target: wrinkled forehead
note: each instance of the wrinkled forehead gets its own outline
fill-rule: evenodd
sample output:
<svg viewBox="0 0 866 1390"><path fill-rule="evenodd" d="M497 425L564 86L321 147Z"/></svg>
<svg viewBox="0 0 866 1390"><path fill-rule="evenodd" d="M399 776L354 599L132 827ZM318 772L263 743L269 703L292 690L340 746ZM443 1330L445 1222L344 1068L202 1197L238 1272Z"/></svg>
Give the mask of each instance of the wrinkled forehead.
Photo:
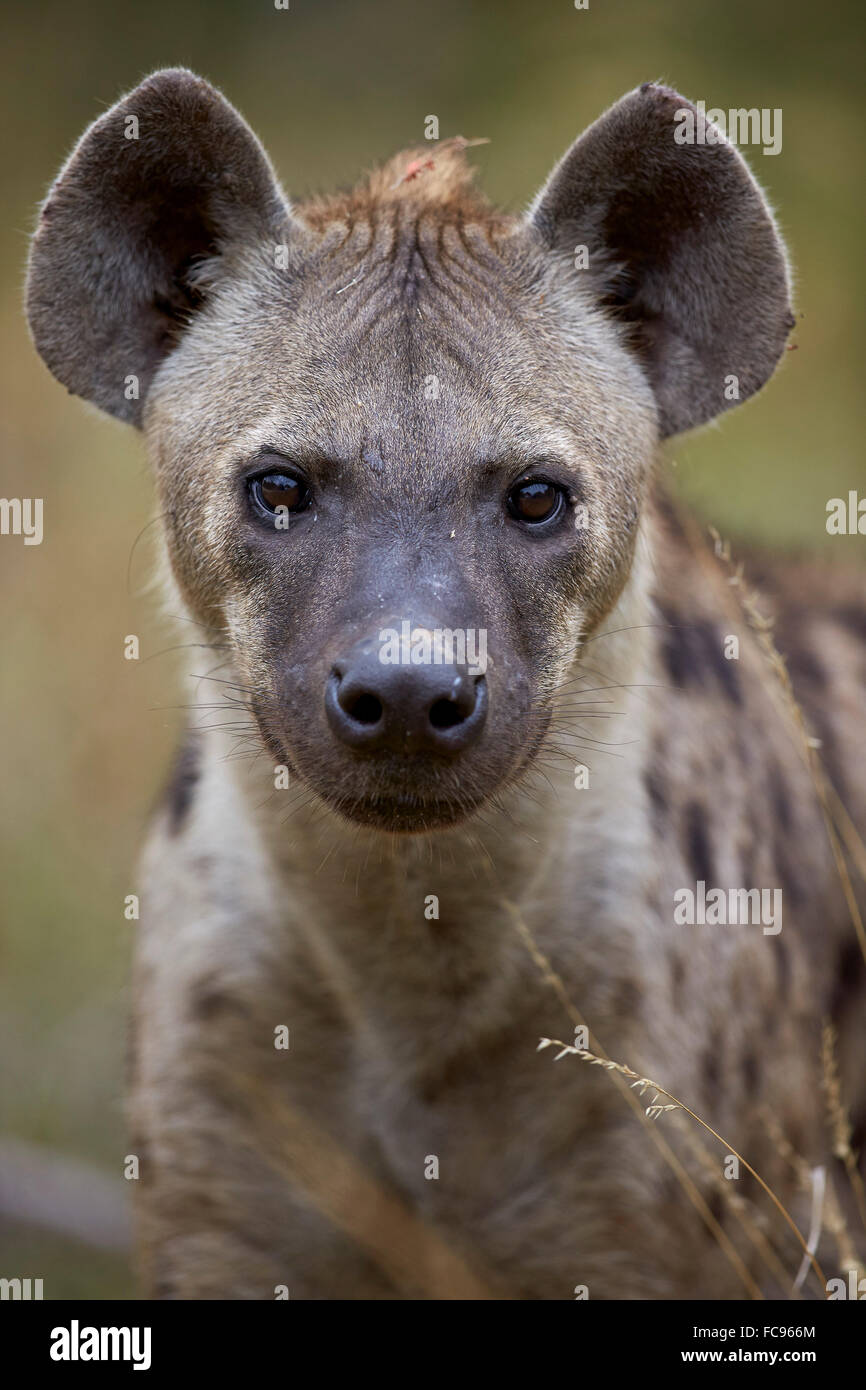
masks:
<svg viewBox="0 0 866 1390"><path fill-rule="evenodd" d="M516 233L495 235L484 223L464 224L421 216L411 219L382 217L326 228L317 247L296 272L283 278L274 270L242 279L231 288L230 301L216 306L206 332L191 331L165 373L183 370L187 420L191 419L189 351L204 357L218 341L218 361L200 364L192 376L207 387L202 404L210 417L220 410L228 455L274 447L301 461L318 456L400 473L458 476L488 463L528 464L549 454L567 464L599 450L596 404L605 387L615 340L594 312L570 309L572 322L561 323L554 285Z"/></svg>
<svg viewBox="0 0 866 1390"><path fill-rule="evenodd" d="M328 246L342 231L336 227L307 271L290 337L321 414L340 427L355 428L338 407L351 403L365 424L374 424L381 441L408 435L416 447L431 439L441 449L447 428L457 445L466 445L483 430L494 434L517 417L521 396L540 369L543 341L532 315L533 277L508 246L498 248L483 225L461 226L423 217L397 225L387 220L356 225L335 250Z"/></svg>

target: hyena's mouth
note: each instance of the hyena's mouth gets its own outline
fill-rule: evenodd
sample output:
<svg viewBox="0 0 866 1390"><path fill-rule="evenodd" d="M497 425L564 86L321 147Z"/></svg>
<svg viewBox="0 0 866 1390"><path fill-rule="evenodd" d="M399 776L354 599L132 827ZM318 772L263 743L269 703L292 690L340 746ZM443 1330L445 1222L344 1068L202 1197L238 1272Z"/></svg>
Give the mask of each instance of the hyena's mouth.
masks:
<svg viewBox="0 0 866 1390"><path fill-rule="evenodd" d="M421 777L411 786L382 786L373 793L354 796L349 791L339 795L325 795L324 799L344 818L369 828L398 833L421 833L449 828L467 820L509 788L514 787L531 767L544 736L543 729L537 729L526 740L515 765L505 769L485 769L484 786L477 785L482 775L462 777L456 768L448 781L449 785L437 794L430 777Z"/></svg>
<svg viewBox="0 0 866 1390"><path fill-rule="evenodd" d="M393 833L416 834L447 828L463 821L483 804L484 798L455 800L429 799L418 796L381 794L371 797L352 800L344 799L334 803L334 809L348 820L367 827Z"/></svg>
<svg viewBox="0 0 866 1390"><path fill-rule="evenodd" d="M453 764L432 765L425 759L352 756L347 759L332 754L324 765L318 757L310 765L304 757L300 758L299 776L332 811L353 824L392 833L417 834L455 826L483 807L501 786L504 769L484 763L466 767L459 759Z"/></svg>
<svg viewBox="0 0 866 1390"><path fill-rule="evenodd" d="M433 765L424 759L353 756L349 759L294 756L293 773L332 811L353 824L388 833L421 834L455 827L491 804L498 805L503 793L520 785L532 767L548 727L546 721L525 732L517 756L512 752L504 758L488 749L486 756ZM503 752L512 746L505 735L498 743ZM280 760L293 765L285 753Z"/></svg>
<svg viewBox="0 0 866 1390"><path fill-rule="evenodd" d="M323 727L303 720L300 709L287 711L283 705L253 699L251 706L262 740L275 765L285 765L292 779L304 784L319 802L348 822L387 833L421 834L456 826L521 784L530 771L551 727L551 711L544 703L528 702L528 708L511 711L516 718L500 727L486 728L485 737L467 748L444 751L349 746L334 735L326 719ZM304 730L303 738L290 738L287 729Z"/></svg>
<svg viewBox="0 0 866 1390"><path fill-rule="evenodd" d="M279 730L279 722L259 701L252 701L252 709L263 742L275 765L287 767L290 776L305 784L325 806L353 824L395 833L421 833L456 825L482 807L495 792L508 770L485 766L471 770L459 760L441 760L441 767L421 758L379 757L361 752L345 754L326 742L291 749Z"/></svg>

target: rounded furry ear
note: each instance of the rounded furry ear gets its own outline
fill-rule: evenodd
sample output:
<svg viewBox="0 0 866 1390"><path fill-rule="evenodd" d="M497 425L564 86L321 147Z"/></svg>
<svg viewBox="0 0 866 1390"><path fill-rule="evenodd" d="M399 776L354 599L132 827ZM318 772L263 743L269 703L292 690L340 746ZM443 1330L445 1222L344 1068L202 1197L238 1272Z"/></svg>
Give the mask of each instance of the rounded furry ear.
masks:
<svg viewBox="0 0 866 1390"><path fill-rule="evenodd" d="M739 152L690 103L670 89L646 83L623 98L587 130L560 161L530 210L530 220L547 246L574 259L577 247L585 247L589 278L597 296L629 324L632 341L655 392L662 435L671 435L705 422L758 390L773 373L794 322L785 252L764 197Z"/></svg>
<svg viewBox="0 0 866 1390"><path fill-rule="evenodd" d="M202 281L213 278L214 266L202 277L202 262L214 260L215 273L233 246L280 238L290 211L264 151L242 118L210 84L184 69L168 69L150 76L87 129L48 194L32 244L26 294L27 314L36 347L51 371L68 389L118 417L138 425L152 377L203 298Z"/></svg>

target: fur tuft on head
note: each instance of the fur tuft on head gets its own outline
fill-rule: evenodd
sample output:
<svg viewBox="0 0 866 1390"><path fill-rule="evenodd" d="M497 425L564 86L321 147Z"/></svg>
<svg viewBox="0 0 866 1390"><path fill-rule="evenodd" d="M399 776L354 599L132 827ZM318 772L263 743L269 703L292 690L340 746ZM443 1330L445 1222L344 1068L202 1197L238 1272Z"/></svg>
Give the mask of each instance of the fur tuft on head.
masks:
<svg viewBox="0 0 866 1390"><path fill-rule="evenodd" d="M462 208L475 214L489 212L490 206L486 198L474 185L477 171L465 158L467 148L487 143L486 138L470 139L457 136L446 140L404 150L368 174L364 181L349 193L310 201L301 208L304 217L312 226L340 215L366 212L373 207L397 203L410 205L420 211L435 208Z"/></svg>

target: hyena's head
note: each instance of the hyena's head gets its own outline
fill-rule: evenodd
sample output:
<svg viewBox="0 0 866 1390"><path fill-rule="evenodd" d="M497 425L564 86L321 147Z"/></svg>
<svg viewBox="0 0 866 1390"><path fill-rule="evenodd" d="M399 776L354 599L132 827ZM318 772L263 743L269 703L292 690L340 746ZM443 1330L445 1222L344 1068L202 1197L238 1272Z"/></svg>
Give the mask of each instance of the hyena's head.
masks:
<svg viewBox="0 0 866 1390"><path fill-rule="evenodd" d="M785 258L763 198L738 153L677 94L649 83L622 99L572 146L525 217L498 215L473 190L459 139L402 154L350 195L290 208L258 141L214 88L188 72L173 69L151 77L89 128L48 196L34 242L28 290L28 312L39 353L67 388L145 430L154 461L173 574L193 616L228 644L265 747L333 807L359 822L405 831L447 825L481 804L530 763L545 734L552 697L628 578L649 473L659 438L704 422L762 386L779 359L791 322Z"/></svg>

